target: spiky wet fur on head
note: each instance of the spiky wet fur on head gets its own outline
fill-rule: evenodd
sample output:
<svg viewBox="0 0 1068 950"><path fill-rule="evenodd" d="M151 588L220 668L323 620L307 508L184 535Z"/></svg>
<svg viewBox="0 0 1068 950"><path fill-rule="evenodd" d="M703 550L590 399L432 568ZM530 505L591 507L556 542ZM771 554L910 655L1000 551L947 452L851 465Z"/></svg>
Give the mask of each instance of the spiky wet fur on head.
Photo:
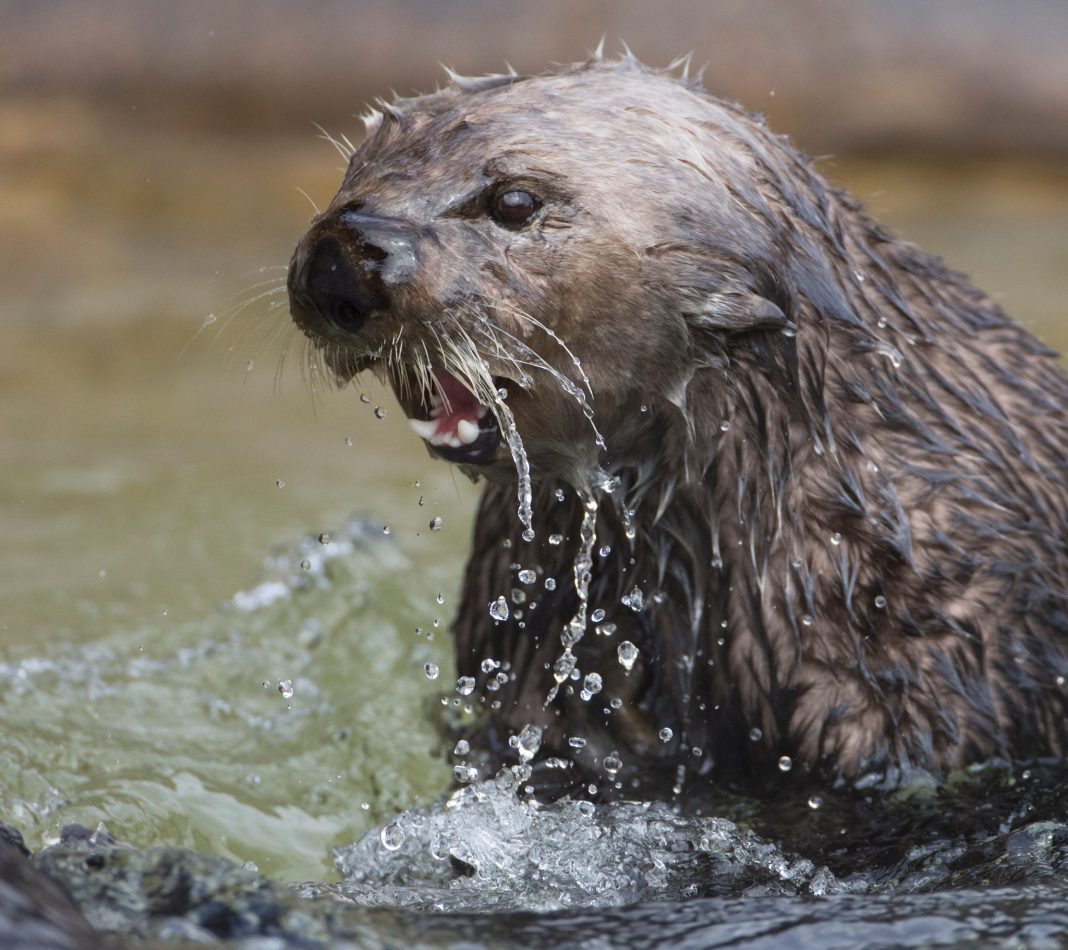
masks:
<svg viewBox="0 0 1068 950"><path fill-rule="evenodd" d="M484 494L456 630L460 672L485 682L483 658L510 663L511 680L491 693L481 738L497 755L508 757L507 737L530 721L548 727L544 750L580 761L595 777L606 752L619 750L627 777L664 764L758 775L780 756L851 779L871 771L890 777L911 766L943 770L985 757L1063 754L1068 732L1063 676L1068 675L1068 502L1064 481L1068 384L1054 357L961 276L872 222L850 196L833 189L792 146L738 107L710 98L695 83L624 58L563 67L541 77L459 78L435 95L381 105L332 209L370 202L421 234L417 268L396 283L395 303L384 326L399 365L422 367L437 358L427 333L472 371L465 378L482 399L486 379L536 355L532 389L509 400L536 473L535 542L522 542L506 466ZM595 560L590 601L617 629L612 636L590 634L575 648L580 669L603 675L606 689L590 703L566 692L543 707L561 629L575 607L570 574L579 525L574 493L597 464L622 480L621 489L601 500L597 539L612 552ZM537 230L514 236L475 216L451 216L456 197L496 176L542 190L547 210ZM539 570L538 592L506 622L490 622L485 605L517 586L512 563ZM546 328L581 360L606 448L599 452L573 393L575 371ZM641 658L628 676L614 658L623 639L638 645ZM641 613L620 605L620 596L636 585L646 594ZM326 340L343 364L351 351L344 340ZM632 541L622 524L624 509L634 509ZM588 740L580 755L566 741L576 735Z"/></svg>

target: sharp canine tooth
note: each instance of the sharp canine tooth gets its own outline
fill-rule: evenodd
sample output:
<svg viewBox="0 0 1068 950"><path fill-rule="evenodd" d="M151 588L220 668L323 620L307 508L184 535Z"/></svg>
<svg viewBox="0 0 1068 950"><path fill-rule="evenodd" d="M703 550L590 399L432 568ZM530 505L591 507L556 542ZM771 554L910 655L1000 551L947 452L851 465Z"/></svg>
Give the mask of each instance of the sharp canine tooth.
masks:
<svg viewBox="0 0 1068 950"><path fill-rule="evenodd" d="M461 443L465 444L469 444L473 442L478 438L479 432L479 428L476 423L466 419L458 421L456 428L456 433Z"/></svg>
<svg viewBox="0 0 1068 950"><path fill-rule="evenodd" d="M417 419L409 419L408 422L412 430L420 437L426 440L432 440L437 428L437 422L433 420L426 421Z"/></svg>

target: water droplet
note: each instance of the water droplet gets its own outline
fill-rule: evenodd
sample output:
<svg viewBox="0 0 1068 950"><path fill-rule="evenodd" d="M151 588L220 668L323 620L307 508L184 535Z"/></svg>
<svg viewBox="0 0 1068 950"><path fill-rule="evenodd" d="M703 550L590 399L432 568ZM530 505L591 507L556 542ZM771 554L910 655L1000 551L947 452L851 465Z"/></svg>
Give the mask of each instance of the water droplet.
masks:
<svg viewBox="0 0 1068 950"><path fill-rule="evenodd" d="M290 699L294 694L294 689L291 680L287 679L277 681L277 688L284 699Z"/></svg>
<svg viewBox="0 0 1068 950"><path fill-rule="evenodd" d="M420 507L425 505L425 497L421 495L420 495L418 499L417 503Z"/></svg>
<svg viewBox="0 0 1068 950"><path fill-rule="evenodd" d="M782 756L778 761L778 767L780 771L787 772L791 770L793 764L792 759L788 756Z"/></svg>
<svg viewBox="0 0 1068 950"><path fill-rule="evenodd" d="M503 595L489 605L489 612L491 617L495 620L501 622L506 621L509 617L509 610L508 603Z"/></svg>
<svg viewBox="0 0 1068 950"><path fill-rule="evenodd" d="M562 543L564 539L562 535L558 533L553 533L548 538L548 543L554 546L558 546Z"/></svg>
<svg viewBox="0 0 1068 950"><path fill-rule="evenodd" d="M371 400L370 396L365 393L359 395L360 401L365 404L370 404Z"/></svg>
<svg viewBox="0 0 1068 950"><path fill-rule="evenodd" d="M445 596L442 592L438 592L435 597L436 603L440 605L444 604L445 600Z"/></svg>
<svg viewBox="0 0 1068 950"><path fill-rule="evenodd" d="M442 526L443 520L440 516L436 516L429 522L429 526L430 530L435 532L440 530Z"/></svg>
<svg viewBox="0 0 1068 950"><path fill-rule="evenodd" d="M639 587L635 586L632 590L621 598L621 602L635 612L639 612L643 609L644 597L643 593Z"/></svg>
<svg viewBox="0 0 1068 950"><path fill-rule="evenodd" d="M603 760L603 766L606 772L610 775L615 775L622 767L622 762L617 752L613 751Z"/></svg>
<svg viewBox="0 0 1068 950"><path fill-rule="evenodd" d="M731 426L730 422L727 420L723 420L720 424L720 431L726 432L730 430Z"/></svg>
<svg viewBox="0 0 1068 950"><path fill-rule="evenodd" d="M621 708L623 703L622 699L618 697L614 697L610 702L610 706L613 710L617 710Z"/></svg>
<svg viewBox="0 0 1068 950"><path fill-rule="evenodd" d="M552 577L547 577L544 582L544 586L546 590L550 591L554 591L556 589L557 585L556 579Z"/></svg>
<svg viewBox="0 0 1068 950"><path fill-rule="evenodd" d="M380 840L383 846L390 851L396 851L402 846L405 836L405 832L398 822L394 821L382 828L379 834Z"/></svg>
<svg viewBox="0 0 1068 950"><path fill-rule="evenodd" d="M351 437L345 437L344 442L347 448L348 447L352 447L353 443Z"/></svg>
<svg viewBox="0 0 1068 950"><path fill-rule="evenodd" d="M474 677L462 676L456 680L456 692L463 696L468 696L473 692L476 684Z"/></svg>
<svg viewBox="0 0 1068 950"><path fill-rule="evenodd" d="M605 610L598 608L593 611L590 618L593 623L600 623L604 619L605 615Z"/></svg>
<svg viewBox="0 0 1068 950"><path fill-rule="evenodd" d="M536 571L529 569L520 570L517 575L518 579L521 583L529 585L535 582L537 578Z"/></svg>
<svg viewBox="0 0 1068 950"><path fill-rule="evenodd" d="M491 673L500 666L500 663L494 659L490 658L486 658L482 662L480 667L483 673Z"/></svg>
<svg viewBox="0 0 1068 950"><path fill-rule="evenodd" d="M528 723L522 729L516 738L516 748L521 763L529 762L537 752L540 747L542 735L542 731L540 727Z"/></svg>
<svg viewBox="0 0 1068 950"><path fill-rule="evenodd" d="M384 535L390 535L391 531L390 525L386 524L388 525L384 525L382 530Z"/></svg>
<svg viewBox="0 0 1068 950"><path fill-rule="evenodd" d="M563 502L565 499L565 494L563 488L557 488L554 492L554 496L557 502Z"/></svg>
<svg viewBox="0 0 1068 950"><path fill-rule="evenodd" d="M330 544L332 540L331 534L324 532L319 534L318 539L319 543L325 545Z"/></svg>
<svg viewBox="0 0 1068 950"><path fill-rule="evenodd" d="M601 691L603 684L601 676L596 673L590 673L584 678L581 697L584 701L588 701L594 695Z"/></svg>
<svg viewBox="0 0 1068 950"><path fill-rule="evenodd" d="M598 552L599 556L603 558L608 556L611 552L611 545L605 545L600 548Z"/></svg>
<svg viewBox="0 0 1068 950"><path fill-rule="evenodd" d="M755 742L759 742L763 737L763 732L759 727L755 727L750 730L749 737L750 741Z"/></svg>
<svg viewBox="0 0 1068 950"><path fill-rule="evenodd" d="M1065 676L1059 674L1055 679L1055 684L1062 687L1065 683Z"/></svg>
<svg viewBox="0 0 1068 950"><path fill-rule="evenodd" d="M639 649L630 641L624 641L617 647L617 654L620 664L629 672L632 668L639 655Z"/></svg>
<svg viewBox="0 0 1068 950"><path fill-rule="evenodd" d="M465 756L469 754L470 750L470 743L464 739L460 739L456 744L453 751L454 755L459 756Z"/></svg>
<svg viewBox="0 0 1068 950"><path fill-rule="evenodd" d="M461 784L469 784L477 780L478 776L478 769L474 767L460 764L453 767L453 774L454 780Z"/></svg>
<svg viewBox="0 0 1068 950"><path fill-rule="evenodd" d="M277 488L284 488L286 483L283 479L277 479L275 483Z"/></svg>
<svg viewBox="0 0 1068 950"><path fill-rule="evenodd" d="M666 743L672 739L674 734L672 729L669 727L663 727L658 734L660 741Z"/></svg>
<svg viewBox="0 0 1068 950"><path fill-rule="evenodd" d="M821 796L817 794L813 794L809 798L807 803L811 810L818 810L823 804L823 800Z"/></svg>
<svg viewBox="0 0 1068 950"><path fill-rule="evenodd" d="M875 608L881 609L885 609L887 605L886 598L882 595L877 595L874 600Z"/></svg>
<svg viewBox="0 0 1068 950"><path fill-rule="evenodd" d="M892 346L878 346L875 351L889 359L893 367L897 368L901 366L903 362L903 356L899 350Z"/></svg>
<svg viewBox="0 0 1068 950"><path fill-rule="evenodd" d="M565 648L565 652L556 660L553 666L553 677L557 684L564 682L570 676L576 665L576 657L571 653L569 648Z"/></svg>
<svg viewBox="0 0 1068 950"><path fill-rule="evenodd" d="M568 739L569 746L576 749L582 749L587 745L587 741L584 737L573 736Z"/></svg>
<svg viewBox="0 0 1068 950"><path fill-rule="evenodd" d="M384 408L376 406L373 412L376 418L381 419L386 415L386 411Z"/></svg>
<svg viewBox="0 0 1068 950"><path fill-rule="evenodd" d="M812 625L814 621L812 616L808 614L804 614L801 618L801 624L807 627Z"/></svg>
<svg viewBox="0 0 1068 950"><path fill-rule="evenodd" d="M842 536L840 532L834 532L831 536L830 540L832 545L837 546L841 544L842 540Z"/></svg>
<svg viewBox="0 0 1068 950"><path fill-rule="evenodd" d="M424 663L424 672L427 678L431 680L434 680L438 678L440 671L437 664L430 662Z"/></svg>
<svg viewBox="0 0 1068 950"><path fill-rule="evenodd" d="M613 623L602 623L596 629L597 635L610 636L614 635L617 629L617 625Z"/></svg>
<svg viewBox="0 0 1068 950"><path fill-rule="evenodd" d="M534 540L535 536L535 532L532 528L528 528L523 531L521 536L523 540L529 543Z"/></svg>
<svg viewBox="0 0 1068 950"><path fill-rule="evenodd" d="M641 404L639 408L640 408L640 412L644 413L648 412L648 405L646 404Z"/></svg>

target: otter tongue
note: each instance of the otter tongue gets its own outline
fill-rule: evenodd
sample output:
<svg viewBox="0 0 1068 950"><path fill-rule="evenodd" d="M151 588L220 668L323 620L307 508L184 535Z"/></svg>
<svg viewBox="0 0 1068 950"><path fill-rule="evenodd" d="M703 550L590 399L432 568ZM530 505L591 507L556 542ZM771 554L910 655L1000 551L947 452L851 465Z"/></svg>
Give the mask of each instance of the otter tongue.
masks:
<svg viewBox="0 0 1068 950"><path fill-rule="evenodd" d="M488 410L455 376L445 370L436 368L432 370L436 385L431 395L431 420L409 419L409 426L422 438L434 445L444 445L455 447L475 442L479 434L479 421Z"/></svg>

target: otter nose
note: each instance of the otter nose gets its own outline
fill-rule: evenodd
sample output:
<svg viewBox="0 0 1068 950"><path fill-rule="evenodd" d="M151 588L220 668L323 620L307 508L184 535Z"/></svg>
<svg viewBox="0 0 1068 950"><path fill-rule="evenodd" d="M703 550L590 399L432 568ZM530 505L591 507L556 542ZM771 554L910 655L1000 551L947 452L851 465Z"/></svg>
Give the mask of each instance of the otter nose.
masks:
<svg viewBox="0 0 1068 950"><path fill-rule="evenodd" d="M349 210L323 218L305 235L294 253L289 272L289 291L291 310L294 320L309 334L321 333L325 329L335 329L351 334L361 333L372 314L389 309L393 289L412 281L417 269L416 236L408 222Z"/></svg>
<svg viewBox="0 0 1068 950"><path fill-rule="evenodd" d="M381 285L376 269L378 262L366 252L354 260L343 249L339 240L333 236L324 236L317 240L311 248L304 276L302 296L306 298L321 318L338 329L357 334L363 327L372 311L383 308L384 300Z"/></svg>

